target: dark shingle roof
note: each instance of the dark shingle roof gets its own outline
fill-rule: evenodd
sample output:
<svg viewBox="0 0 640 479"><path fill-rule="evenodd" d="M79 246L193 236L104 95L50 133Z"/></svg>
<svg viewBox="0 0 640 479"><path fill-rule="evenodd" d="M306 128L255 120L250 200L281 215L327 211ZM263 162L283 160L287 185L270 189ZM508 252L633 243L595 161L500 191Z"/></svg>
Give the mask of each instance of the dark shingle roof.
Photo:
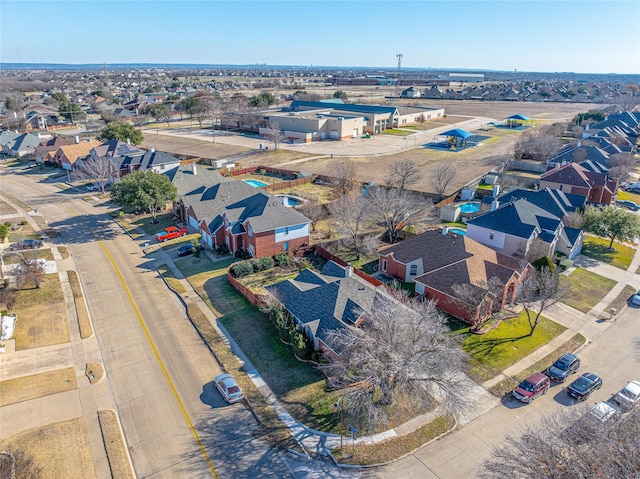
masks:
<svg viewBox="0 0 640 479"><path fill-rule="evenodd" d="M543 188L538 190L517 189L499 196L498 200L501 205L520 199L525 199L531 203L551 213L560 218L569 213L584 208L586 201L586 197L567 193L560 190L547 188Z"/></svg>
<svg viewBox="0 0 640 479"><path fill-rule="evenodd" d="M556 222L560 220L554 215L524 199L520 199L501 206L494 211L490 211L480 215L472 219L468 223L496 231L498 231L518 237L528 239L536 229L541 229L540 223L541 219L554 219Z"/></svg>

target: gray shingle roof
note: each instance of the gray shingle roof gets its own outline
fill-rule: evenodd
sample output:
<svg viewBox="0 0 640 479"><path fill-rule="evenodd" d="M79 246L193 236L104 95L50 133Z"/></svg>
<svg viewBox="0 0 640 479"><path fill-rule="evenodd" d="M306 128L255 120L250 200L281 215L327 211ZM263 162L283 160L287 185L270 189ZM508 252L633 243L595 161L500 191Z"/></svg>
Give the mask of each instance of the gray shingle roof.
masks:
<svg viewBox="0 0 640 479"><path fill-rule="evenodd" d="M498 201L503 205L518 199L525 199L531 203L540 207L560 218L571 212L584 208L586 201L586 197L567 193L560 190L547 188L543 188L538 190L517 189L499 196Z"/></svg>

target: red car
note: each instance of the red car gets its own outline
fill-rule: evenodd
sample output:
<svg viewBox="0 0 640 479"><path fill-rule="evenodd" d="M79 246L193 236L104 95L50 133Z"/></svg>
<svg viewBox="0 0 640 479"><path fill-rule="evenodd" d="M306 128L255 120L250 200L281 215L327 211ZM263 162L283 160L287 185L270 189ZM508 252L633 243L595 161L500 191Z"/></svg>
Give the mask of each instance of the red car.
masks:
<svg viewBox="0 0 640 479"><path fill-rule="evenodd" d="M550 386L550 378L541 373L534 373L523 381L513 390L512 395L515 398L525 403L529 403L539 396L545 394L548 390Z"/></svg>
<svg viewBox="0 0 640 479"><path fill-rule="evenodd" d="M186 227L179 228L175 226L171 226L167 228L162 232L155 234L156 239L160 242L165 242L172 239L186 235L188 231Z"/></svg>

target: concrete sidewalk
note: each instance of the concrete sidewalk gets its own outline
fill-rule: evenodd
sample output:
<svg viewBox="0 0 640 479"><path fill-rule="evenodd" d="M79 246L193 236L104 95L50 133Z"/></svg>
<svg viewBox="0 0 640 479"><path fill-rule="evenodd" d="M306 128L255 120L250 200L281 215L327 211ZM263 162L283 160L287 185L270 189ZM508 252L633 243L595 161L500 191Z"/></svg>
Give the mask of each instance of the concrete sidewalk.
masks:
<svg viewBox="0 0 640 479"><path fill-rule="evenodd" d="M610 305L623 290L626 285L630 285L636 289L640 289L640 275L635 273L640 265L640 246L636 252L631 264L626 271L582 255L578 255L569 273L579 267L616 281L616 285L586 314L563 303L558 303L546 309L542 315L568 328L548 343L503 371L503 373L483 383L483 388L488 389L502 381L507 377L513 377L549 355L568 341L576 334L582 334L587 340L586 344L593 342L600 335L612 324L610 310Z"/></svg>

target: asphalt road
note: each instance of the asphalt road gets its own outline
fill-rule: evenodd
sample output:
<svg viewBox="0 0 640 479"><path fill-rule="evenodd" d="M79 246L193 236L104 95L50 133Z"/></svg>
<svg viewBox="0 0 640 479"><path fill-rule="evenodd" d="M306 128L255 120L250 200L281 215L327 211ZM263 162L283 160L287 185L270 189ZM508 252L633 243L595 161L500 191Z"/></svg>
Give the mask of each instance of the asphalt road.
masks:
<svg viewBox="0 0 640 479"><path fill-rule="evenodd" d="M213 357L186 318L184 308L168 291L139 246L107 217L105 208L92 206L78 196L59 190L43 177L34 172L26 175L2 175L2 189L38 209L62 236L51 242L66 245L72 253L85 293L109 382L131 455L137 477L217 477L226 478L249 477L291 477L292 464L283 462L281 453L255 438L257 423L249 411L241 404L226 406L211 381L220 371Z"/></svg>

